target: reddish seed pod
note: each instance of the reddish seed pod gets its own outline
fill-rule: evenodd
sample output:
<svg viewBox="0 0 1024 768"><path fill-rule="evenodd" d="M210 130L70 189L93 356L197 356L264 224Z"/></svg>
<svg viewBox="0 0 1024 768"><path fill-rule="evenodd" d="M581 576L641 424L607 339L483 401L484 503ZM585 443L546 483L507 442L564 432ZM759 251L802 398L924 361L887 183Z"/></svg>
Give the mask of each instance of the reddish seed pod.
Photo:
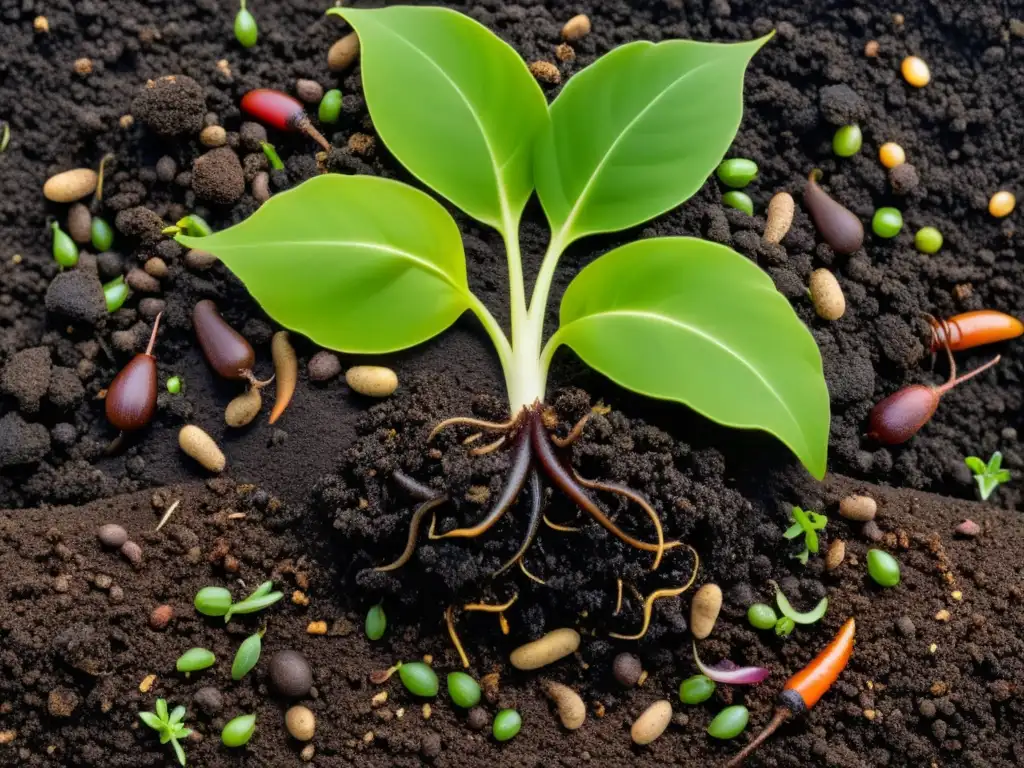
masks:
<svg viewBox="0 0 1024 768"><path fill-rule="evenodd" d="M272 89L256 89L245 94L241 101L241 109L253 117L279 130L303 132L322 146L325 151L330 151L332 147L312 125L300 102L288 94Z"/></svg>
<svg viewBox="0 0 1024 768"><path fill-rule="evenodd" d="M956 379L956 369L950 352L951 370L950 379L941 387L930 387L922 385L913 385L899 390L881 401L873 407L869 415L869 437L885 444L893 445L905 442L915 435L933 416L943 395L951 389L990 368L999 362L1000 355L980 367Z"/></svg>
<svg viewBox="0 0 1024 768"><path fill-rule="evenodd" d="M809 176L803 195L804 202L818 231L830 247L838 254L846 255L854 253L861 247L864 237L863 223L854 214L823 191L817 183L821 176L821 170L815 169Z"/></svg>
<svg viewBox="0 0 1024 768"><path fill-rule="evenodd" d="M947 340L952 351L959 351L987 344L1013 339L1024 334L1024 323L1012 316L995 310L978 310L956 315L945 320L939 320L929 317L929 321L932 327L932 353L942 349Z"/></svg>
<svg viewBox="0 0 1024 768"><path fill-rule="evenodd" d="M192 321L199 344L209 364L222 377L235 380L252 380L252 368L255 362L255 353L249 342L230 326L220 315L214 302L210 300L202 300L194 306Z"/></svg>
<svg viewBox="0 0 1024 768"><path fill-rule="evenodd" d="M105 401L106 416L112 425L121 431L131 431L143 428L150 422L155 411L157 396L157 372L156 361L152 354L161 315L157 315L146 352L135 356L117 375L109 387Z"/></svg>

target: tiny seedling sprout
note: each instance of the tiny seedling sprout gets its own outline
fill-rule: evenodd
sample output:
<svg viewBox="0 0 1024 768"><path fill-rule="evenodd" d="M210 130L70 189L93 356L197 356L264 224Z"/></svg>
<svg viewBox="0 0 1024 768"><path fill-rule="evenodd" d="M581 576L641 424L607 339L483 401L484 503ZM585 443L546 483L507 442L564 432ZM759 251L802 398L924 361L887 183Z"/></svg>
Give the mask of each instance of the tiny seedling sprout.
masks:
<svg viewBox="0 0 1024 768"><path fill-rule="evenodd" d="M201 217L195 214L190 214L180 219L176 224L163 229L162 233L166 235L173 236L182 233L188 236L197 238L211 235L213 231L209 224Z"/></svg>
<svg viewBox="0 0 1024 768"><path fill-rule="evenodd" d="M258 37L258 26L255 17L247 8L246 0L240 0L240 7L234 21L234 33L236 38L241 45L246 48L251 48L256 44Z"/></svg>
<svg viewBox="0 0 1024 768"><path fill-rule="evenodd" d="M269 163L272 170L284 170L284 165L274 146L268 142L264 141L261 144L262 149Z"/></svg>
<svg viewBox="0 0 1024 768"><path fill-rule="evenodd" d="M186 713L186 707L181 705L176 707L169 714L166 699L158 698L155 703L155 712L144 711L139 713L140 720L159 734L161 744L171 743L180 765L185 766L186 762L185 752L179 741L186 738L192 733L191 729L184 726L182 722Z"/></svg>
<svg viewBox="0 0 1024 768"><path fill-rule="evenodd" d="M262 638L266 630L262 628L260 631L252 635L242 642L233 661L231 672L232 679L236 681L241 679L256 666L260 657L262 648Z"/></svg>
<svg viewBox="0 0 1024 768"><path fill-rule="evenodd" d="M188 650L177 659L176 666L177 671L182 672L188 677L191 673L203 670L213 666L216 661L215 655L207 649L197 647Z"/></svg>
<svg viewBox="0 0 1024 768"><path fill-rule="evenodd" d="M284 596L282 592L272 592L273 584L272 580L262 583L251 595L241 601L234 604L230 591L221 587L205 587L198 592L195 598L194 603L197 610L204 615L211 616L223 616L226 624L234 614L243 614L254 613L264 609L277 602Z"/></svg>
<svg viewBox="0 0 1024 768"><path fill-rule="evenodd" d="M793 507L790 518L795 522L783 533L786 539L794 539L803 534L805 547L799 554L790 556L799 560L801 564L806 565L810 554L817 554L819 550L819 539L816 531L824 529L828 521L826 516L810 511L805 511L798 507Z"/></svg>
<svg viewBox="0 0 1024 768"><path fill-rule="evenodd" d="M1010 471L1001 467L1002 459L1002 453L996 450L986 464L980 457L970 456L965 459L965 463L973 472L979 498L983 501L987 501L990 496L995 492L999 485L1010 481L1011 477Z"/></svg>
<svg viewBox="0 0 1024 768"><path fill-rule="evenodd" d="M789 619L792 623L806 625L813 624L823 618L827 611L829 602L827 597L822 598L812 611L803 612L799 612L794 609L778 585L774 585L776 589L776 600L781 613L783 614L783 619ZM775 628L778 632L778 623Z"/></svg>

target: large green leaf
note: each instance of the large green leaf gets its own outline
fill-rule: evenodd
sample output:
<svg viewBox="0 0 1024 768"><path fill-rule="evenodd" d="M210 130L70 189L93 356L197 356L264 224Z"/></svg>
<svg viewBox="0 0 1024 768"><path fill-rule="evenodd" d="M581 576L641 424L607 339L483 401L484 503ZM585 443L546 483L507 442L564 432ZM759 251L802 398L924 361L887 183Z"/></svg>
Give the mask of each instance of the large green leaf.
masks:
<svg viewBox="0 0 1024 768"><path fill-rule="evenodd" d="M812 336L766 274L753 263L724 246L693 238L659 238L632 243L607 253L581 271L565 292L560 311L561 327L548 345L549 356L559 344L568 345L589 365L625 387L649 396L681 402L715 421L731 427L762 429L776 436L792 450L812 474L821 479L825 471L830 416L828 396L819 352Z"/></svg>
<svg viewBox="0 0 1024 768"><path fill-rule="evenodd" d="M520 56L492 32L467 16L443 8L399 6L372 10L339 7L327 12L345 18L359 34L364 91L374 126L391 152L417 177L473 217L499 229L516 222L533 190L532 148L537 133L547 120L546 100Z"/></svg>
<svg viewBox="0 0 1024 768"><path fill-rule="evenodd" d="M216 254L244 283L253 296L273 319L326 347L353 353L381 353L406 348L431 338L449 326L471 305L464 254L458 227L444 208L427 194L398 182L374 177L330 174L310 179L294 189L274 196L244 222L205 238L178 236L179 243Z"/></svg>
<svg viewBox="0 0 1024 768"><path fill-rule="evenodd" d="M619 47L573 77L550 108L550 121L537 142L535 169L537 191L554 233L561 233L564 244L588 234L621 230L643 222L674 207L693 195L717 166L733 140L742 116L743 75L750 59L768 38L733 45L674 40L660 43L636 42Z"/></svg>

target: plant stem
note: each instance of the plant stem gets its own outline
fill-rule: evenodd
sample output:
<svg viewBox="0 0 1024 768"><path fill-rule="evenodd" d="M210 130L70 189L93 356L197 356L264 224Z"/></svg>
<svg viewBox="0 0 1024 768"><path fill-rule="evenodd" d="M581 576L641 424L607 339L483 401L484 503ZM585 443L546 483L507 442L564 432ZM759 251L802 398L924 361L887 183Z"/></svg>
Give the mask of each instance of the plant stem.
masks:
<svg viewBox="0 0 1024 768"><path fill-rule="evenodd" d="M495 346L505 377L507 390L511 392L511 378L513 353L510 344L497 320L475 294L469 292L470 308L478 318Z"/></svg>

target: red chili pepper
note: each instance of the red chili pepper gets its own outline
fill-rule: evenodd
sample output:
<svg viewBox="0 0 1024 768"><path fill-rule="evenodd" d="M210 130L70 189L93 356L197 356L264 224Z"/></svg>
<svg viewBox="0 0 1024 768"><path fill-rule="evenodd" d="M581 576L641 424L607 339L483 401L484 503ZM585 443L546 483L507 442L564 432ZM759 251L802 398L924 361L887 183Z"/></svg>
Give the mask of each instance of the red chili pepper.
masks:
<svg viewBox="0 0 1024 768"><path fill-rule="evenodd" d="M835 681L847 665L853 649L855 626L855 618L849 618L830 644L810 663L787 681L778 699L779 705L773 718L763 731L739 753L726 764L726 768L734 768L738 766L791 716L804 714L814 706Z"/></svg>
<svg viewBox="0 0 1024 768"><path fill-rule="evenodd" d="M322 146L325 151L331 151L331 146L321 134L312 125L300 102L286 93L270 89L256 89L245 94L240 102L242 110L257 119L277 129L289 131L296 130L304 133Z"/></svg>
<svg viewBox="0 0 1024 768"><path fill-rule="evenodd" d="M945 320L929 319L932 329L932 338L931 351L935 352L943 348L946 338L950 347L955 352L986 344L1012 339L1024 334L1024 323L1012 316L995 310L978 310L956 315Z"/></svg>

